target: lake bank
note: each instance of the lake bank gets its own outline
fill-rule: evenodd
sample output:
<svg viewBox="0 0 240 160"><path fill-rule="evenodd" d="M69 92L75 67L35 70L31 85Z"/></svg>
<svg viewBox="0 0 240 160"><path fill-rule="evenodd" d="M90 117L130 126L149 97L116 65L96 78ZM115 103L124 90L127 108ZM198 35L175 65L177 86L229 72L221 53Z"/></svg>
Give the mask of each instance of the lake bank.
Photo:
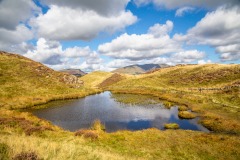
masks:
<svg viewBox="0 0 240 160"><path fill-rule="evenodd" d="M177 123L180 125L180 129L184 129L197 130L208 132L209 131L198 123L198 117L190 120L182 119L178 117L178 106L176 105L168 109L164 106L163 102L155 97L146 96L142 95L128 95L112 94L107 91L99 94L91 95L77 100L67 101L63 101L58 103L49 104L47 109L30 110L33 114L41 118L48 120L57 125L63 128L71 131L75 131L82 128L90 128L94 121L98 119L105 125L107 132L113 132L119 130L140 130L150 128L157 128L163 130L165 124L170 123ZM135 97L135 102L128 103L118 102L120 98L126 97L129 99L134 99Z"/></svg>

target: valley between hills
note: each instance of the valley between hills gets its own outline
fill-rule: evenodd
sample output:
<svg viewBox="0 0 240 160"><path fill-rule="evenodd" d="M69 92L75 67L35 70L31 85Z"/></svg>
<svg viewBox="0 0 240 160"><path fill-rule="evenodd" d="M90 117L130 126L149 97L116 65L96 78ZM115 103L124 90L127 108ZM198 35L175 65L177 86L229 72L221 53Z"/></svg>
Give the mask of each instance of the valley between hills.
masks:
<svg viewBox="0 0 240 160"><path fill-rule="evenodd" d="M63 72L55 71L41 64L19 55L0 51L0 58L0 159L16 159L24 153L37 159L184 159L226 159L235 160L240 159L240 64L234 64L179 65L159 68L146 73L136 74L135 75L122 73L124 69L120 72L109 72L97 71L79 77ZM46 120L41 119L26 111L28 109L38 109L39 107L47 107L47 103L53 101L81 98L105 91L110 91L114 93L145 95L150 95L162 100L166 107L170 108L174 105L181 106L183 112L190 110L199 118L199 122L211 132L209 133L179 129L171 129L161 130L153 128L143 130L133 131L126 130L109 133L104 131L104 127L100 121L96 121L91 128L74 132L67 131L57 126ZM132 103L133 99L120 99L124 103ZM139 69L133 73L140 73Z"/></svg>

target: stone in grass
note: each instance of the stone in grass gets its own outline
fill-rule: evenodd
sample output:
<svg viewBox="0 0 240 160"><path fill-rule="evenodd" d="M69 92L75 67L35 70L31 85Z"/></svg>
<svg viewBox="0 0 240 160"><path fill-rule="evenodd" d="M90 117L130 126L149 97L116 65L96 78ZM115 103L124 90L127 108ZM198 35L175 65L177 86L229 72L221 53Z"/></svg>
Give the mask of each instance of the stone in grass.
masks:
<svg viewBox="0 0 240 160"><path fill-rule="evenodd" d="M166 129L179 129L179 125L175 123L167 123L169 124L165 124L164 127Z"/></svg>
<svg viewBox="0 0 240 160"><path fill-rule="evenodd" d="M196 117L196 115L188 111L179 111L178 116L180 117L178 118L187 119L192 119Z"/></svg>
<svg viewBox="0 0 240 160"><path fill-rule="evenodd" d="M180 111L187 111L189 109L185 106L179 106L178 109Z"/></svg>

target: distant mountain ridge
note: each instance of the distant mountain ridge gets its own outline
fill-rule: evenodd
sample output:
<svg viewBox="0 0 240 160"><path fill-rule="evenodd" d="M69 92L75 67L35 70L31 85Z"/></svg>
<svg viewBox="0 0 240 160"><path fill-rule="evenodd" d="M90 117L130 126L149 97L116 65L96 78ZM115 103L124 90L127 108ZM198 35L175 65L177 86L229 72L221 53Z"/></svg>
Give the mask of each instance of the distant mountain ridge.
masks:
<svg viewBox="0 0 240 160"><path fill-rule="evenodd" d="M68 73L69 74L79 77L86 75L88 73L86 73L79 69L63 69L65 70L60 70L60 72Z"/></svg>
<svg viewBox="0 0 240 160"><path fill-rule="evenodd" d="M137 65L132 65L121 68L119 68L111 72L118 73L132 74L134 75L139 74L143 74L145 73L156 69L169 67L169 65L165 64L145 64L141 65L135 64Z"/></svg>

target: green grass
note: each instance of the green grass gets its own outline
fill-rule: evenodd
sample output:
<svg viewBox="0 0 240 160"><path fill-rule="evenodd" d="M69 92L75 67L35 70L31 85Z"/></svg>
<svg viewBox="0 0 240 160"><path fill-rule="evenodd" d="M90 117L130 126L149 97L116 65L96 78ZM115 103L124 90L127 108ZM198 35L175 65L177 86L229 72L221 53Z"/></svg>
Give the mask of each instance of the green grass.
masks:
<svg viewBox="0 0 240 160"><path fill-rule="evenodd" d="M10 159L9 156L9 147L4 143L0 143L0 159L3 160L9 160Z"/></svg>
<svg viewBox="0 0 240 160"><path fill-rule="evenodd" d="M240 65L232 64L234 65L207 64L209 65L193 65L179 66L161 69L152 73L139 76L135 78L127 79L121 81L109 87L108 89L115 93L123 93L127 94L131 93L148 95L152 95L161 99L165 99L167 104L164 105L170 107L174 104L184 105L189 109L195 112L198 112L202 120L201 122L210 129L219 132L240 134L240 126L239 124L240 118L239 114L240 110ZM200 93L199 88L202 88Z"/></svg>
<svg viewBox="0 0 240 160"><path fill-rule="evenodd" d="M177 130L167 130L163 131L156 129L150 129L132 132L130 131L120 131L113 133L106 133L100 121L95 122L92 128L78 131L74 133L64 130L42 119L37 118L30 113L19 111L20 108L28 108L54 100L76 98L102 91L97 86L113 75L113 73L101 72L94 72L80 78L84 81L84 86L78 87L74 84L69 84L63 81L63 73L56 72L40 64L23 57L11 54L1 53L0 58L0 159L7 158L11 159L17 156L35 155L41 159L143 159L217 159L240 159L240 96L239 92L240 76L240 65L220 65L216 64L208 65L195 65L179 66L162 69L153 73L135 76L121 75L125 78L118 82L114 80L109 85L108 89L116 93L125 93L120 96L111 95L119 102L136 103L152 103L156 104L162 102L170 107L176 104L180 105L179 110L185 113L186 110L191 110L199 115L201 123L213 132L209 133L205 133L197 131ZM139 100L139 95L129 99L127 94L132 94L132 93L144 95ZM217 90L197 90L200 88L208 89L230 87L229 89ZM149 101L149 96L154 96L154 101ZM48 105L44 105L40 107L48 107Z"/></svg>
<svg viewBox="0 0 240 160"><path fill-rule="evenodd" d="M32 152L42 159L112 159L200 159L238 159L240 155L239 149L240 145L239 136L234 135L206 133L196 131L172 130L161 131L157 129L150 129L132 132L130 131L120 131L113 133L106 133L101 130L96 130L97 127L88 130L80 131L73 133L61 130L62 129L56 129L52 131L45 131L29 136L20 131L16 132L19 128L6 126L0 132L0 144L5 144L8 148L9 158L14 157L24 152L30 153ZM37 119L30 118L34 123ZM21 116L26 116L26 113L21 113ZM93 125L101 126L99 123Z"/></svg>
<svg viewBox="0 0 240 160"><path fill-rule="evenodd" d="M239 137L234 136L211 134L203 133L199 132L178 130L172 130L160 131L156 129L148 129L148 130L132 132L128 131L123 131L115 133L109 134L104 134L98 141L94 141L94 145L99 146L99 145L113 152L115 152L125 156L126 154L131 159L130 157L137 157L143 159L207 159L238 159L240 155L239 150L240 144L238 139Z"/></svg>
<svg viewBox="0 0 240 160"><path fill-rule="evenodd" d="M82 97L97 92L97 89L90 89L85 86L81 86L75 83L69 84L67 80L63 79L73 78L71 76L63 73L54 71L41 64L20 56L3 52L0 52L0 85L1 83L0 92L0 107L16 109L21 108L25 108L40 104L43 104L47 102L52 100L63 99L68 99Z"/></svg>
<svg viewBox="0 0 240 160"><path fill-rule="evenodd" d="M113 73L98 71L96 71L81 77L80 79L84 81L85 86L89 87L90 88L98 88L97 86L99 85L105 80L113 75Z"/></svg>

